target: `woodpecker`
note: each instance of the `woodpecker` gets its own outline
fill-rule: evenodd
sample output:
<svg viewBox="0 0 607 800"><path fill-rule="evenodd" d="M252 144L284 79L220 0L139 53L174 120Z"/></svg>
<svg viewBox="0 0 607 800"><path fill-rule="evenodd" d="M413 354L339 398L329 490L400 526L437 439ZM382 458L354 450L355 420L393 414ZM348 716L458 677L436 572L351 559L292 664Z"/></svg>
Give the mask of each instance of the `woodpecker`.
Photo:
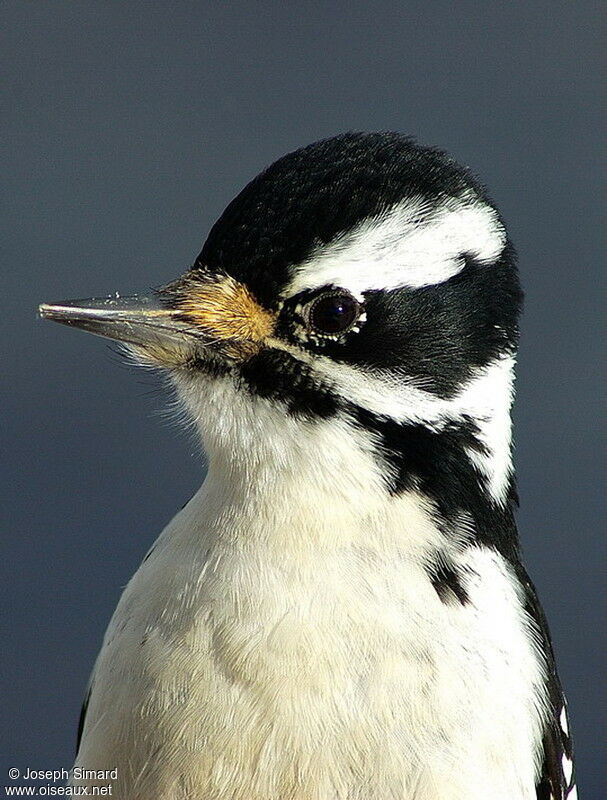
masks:
<svg viewBox="0 0 607 800"><path fill-rule="evenodd" d="M201 488L163 531L128 584L107 630L83 708L73 783L90 789L114 769L113 798L132 800L575 800L576 794L569 724L546 621L521 559L514 513L517 502L511 455L511 407L521 294L512 244L497 208L473 176L444 153L396 133L347 133L309 145L279 159L248 184L214 224L199 256L181 278L148 295L71 301L40 306L41 316L119 341L138 362L163 370L203 443L209 468Z"/></svg>

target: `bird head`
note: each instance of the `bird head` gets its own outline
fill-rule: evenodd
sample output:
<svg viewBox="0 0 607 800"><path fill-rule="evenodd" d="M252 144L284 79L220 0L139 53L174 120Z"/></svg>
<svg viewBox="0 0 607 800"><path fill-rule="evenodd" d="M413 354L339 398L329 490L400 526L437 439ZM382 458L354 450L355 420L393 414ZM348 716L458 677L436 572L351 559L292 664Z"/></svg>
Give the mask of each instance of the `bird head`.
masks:
<svg viewBox="0 0 607 800"><path fill-rule="evenodd" d="M41 305L41 316L121 341L142 361L168 371L186 408L201 429L209 457L258 469L264 459L287 469L307 441L312 449L309 470L357 472L357 454L371 454L388 493L413 486L444 495L447 485L467 479L494 504L503 505L511 494L510 421L512 374L521 297L513 251L498 211L469 173L443 153L394 133L351 133L324 140L284 156L256 177L228 206L212 229L194 265L181 277L149 296L108 298Z"/></svg>

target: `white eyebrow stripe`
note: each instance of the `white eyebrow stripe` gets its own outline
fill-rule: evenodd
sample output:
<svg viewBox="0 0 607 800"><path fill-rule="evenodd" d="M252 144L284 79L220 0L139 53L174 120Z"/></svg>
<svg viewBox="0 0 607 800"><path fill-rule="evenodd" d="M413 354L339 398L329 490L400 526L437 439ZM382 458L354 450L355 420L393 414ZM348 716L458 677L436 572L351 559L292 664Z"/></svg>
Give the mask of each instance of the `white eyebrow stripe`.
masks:
<svg viewBox="0 0 607 800"><path fill-rule="evenodd" d="M496 211L470 192L458 198L448 198L435 207L430 207L428 201L422 198L412 198L394 207L382 216L366 220L336 241L324 246L318 246L305 261L296 267L294 277L284 292L285 297L329 284L346 288L358 297L364 291L402 287L417 288L444 282L459 272L464 266L463 254L468 254L484 264L490 264L499 257L506 243L506 234Z"/></svg>

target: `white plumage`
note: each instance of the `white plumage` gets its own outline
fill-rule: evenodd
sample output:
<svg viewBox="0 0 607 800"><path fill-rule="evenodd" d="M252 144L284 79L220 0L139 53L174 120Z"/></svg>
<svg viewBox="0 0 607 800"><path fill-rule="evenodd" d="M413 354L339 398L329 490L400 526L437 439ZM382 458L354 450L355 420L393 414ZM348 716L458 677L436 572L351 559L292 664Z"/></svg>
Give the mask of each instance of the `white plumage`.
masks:
<svg viewBox="0 0 607 800"><path fill-rule="evenodd" d="M153 797L249 800L270 797L293 800L459 800L463 798L535 799L536 754L547 709L542 706L543 664L526 631L520 602L503 559L484 548L460 546L469 538L464 518L459 541L440 534L422 497L414 492L393 499L387 494L363 433L330 422L306 426L276 411L268 401L251 402L225 381L201 397L198 386L182 385L184 401L201 429L209 455L209 474L201 490L164 531L147 560L128 585L110 625L94 675L94 690L77 764L91 768L118 765L118 796L136 800ZM423 565L438 551L447 552L469 575L470 604L445 605L429 584Z"/></svg>

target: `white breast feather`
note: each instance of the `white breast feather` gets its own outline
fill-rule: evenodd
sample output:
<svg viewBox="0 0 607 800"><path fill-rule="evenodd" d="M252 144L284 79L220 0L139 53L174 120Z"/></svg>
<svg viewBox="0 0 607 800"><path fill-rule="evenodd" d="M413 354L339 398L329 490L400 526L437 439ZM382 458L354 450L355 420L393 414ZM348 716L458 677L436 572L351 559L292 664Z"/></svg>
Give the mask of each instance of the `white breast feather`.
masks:
<svg viewBox="0 0 607 800"><path fill-rule="evenodd" d="M126 800L484 800L533 800L544 708L542 662L534 648L508 567L496 553L444 538L434 523L427 502L415 492L389 498L364 435L333 419L308 425L279 413L266 401L240 397L227 379L201 399L182 387L191 413L203 431L210 458L209 475L200 491L163 532L152 552L126 588L111 623L97 663L78 765L91 769L119 768L114 796ZM468 574L470 604L441 602L423 568L439 549ZM231 461L224 458L226 436L230 436Z"/></svg>

